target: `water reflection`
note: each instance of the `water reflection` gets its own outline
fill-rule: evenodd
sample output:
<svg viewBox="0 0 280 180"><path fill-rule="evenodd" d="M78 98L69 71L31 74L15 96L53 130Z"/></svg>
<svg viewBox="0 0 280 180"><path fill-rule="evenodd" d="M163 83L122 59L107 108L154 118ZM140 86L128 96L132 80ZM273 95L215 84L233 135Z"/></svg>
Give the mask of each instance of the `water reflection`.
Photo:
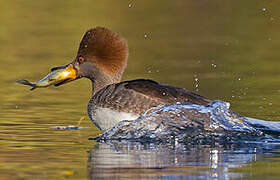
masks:
<svg viewBox="0 0 280 180"><path fill-rule="evenodd" d="M273 149L280 148L280 145L270 145L266 144L266 146L271 148L264 148L259 144L250 143L242 144L214 145L192 145L192 146L181 144L153 144L155 143L142 144L137 142L117 141L109 141L111 142L97 144L89 153L89 164L88 171L90 179L100 179L104 178L113 179L121 179L125 178L130 179L181 179L185 178L194 179L218 179L241 178L248 175L242 173L231 172L231 168L234 168L246 166L249 162L256 161L262 157L265 153L272 153Z"/></svg>

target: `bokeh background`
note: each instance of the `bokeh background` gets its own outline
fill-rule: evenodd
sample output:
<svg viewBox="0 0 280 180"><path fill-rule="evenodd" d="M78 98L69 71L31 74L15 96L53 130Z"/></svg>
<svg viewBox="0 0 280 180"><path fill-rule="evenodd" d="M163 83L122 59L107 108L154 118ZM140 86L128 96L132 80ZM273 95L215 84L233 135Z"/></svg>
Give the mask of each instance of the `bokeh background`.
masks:
<svg viewBox="0 0 280 180"><path fill-rule="evenodd" d="M229 1L213 0L156 0L152 1L144 0L105 0L101 1L85 0L49 1L16 0L12 1L0 1L0 61L1 65L0 76L0 173L3 179L27 179L31 177L39 179L62 179L69 178L78 179L87 177L87 151L94 146L96 142L89 142L87 138L96 136L100 132L91 123L87 116L86 107L91 94L91 83L85 79L75 81L57 88L51 87L30 92L27 87L15 83L16 80L25 79L36 81L45 76L53 66L63 65L73 60L76 54L81 38L87 29L97 26L103 26L109 28L125 37L129 45L129 63L122 80L141 78L149 78L163 83L186 88L212 99L219 99L230 102L233 110L243 115L260 119L276 121L280 119L279 107L280 103L280 86L279 82L280 52L280 7L277 1L267 0L246 1L242 0ZM56 131L49 126L74 125L83 117L86 119L80 124L91 128L79 131Z"/></svg>

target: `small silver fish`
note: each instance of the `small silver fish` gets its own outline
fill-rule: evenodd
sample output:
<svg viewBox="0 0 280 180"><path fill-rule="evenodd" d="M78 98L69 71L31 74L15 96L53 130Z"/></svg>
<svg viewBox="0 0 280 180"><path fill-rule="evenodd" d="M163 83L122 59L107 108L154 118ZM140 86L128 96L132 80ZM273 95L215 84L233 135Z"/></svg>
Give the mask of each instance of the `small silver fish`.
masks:
<svg viewBox="0 0 280 180"><path fill-rule="evenodd" d="M42 79L37 82L31 82L27 80L20 80L16 81L17 83L30 86L33 87L29 90L33 90L37 88L47 87L53 85L58 85L63 84L63 83L73 79L76 78L76 70L74 70L72 65L69 65L72 67L69 67L69 66L64 69L59 69L52 71Z"/></svg>

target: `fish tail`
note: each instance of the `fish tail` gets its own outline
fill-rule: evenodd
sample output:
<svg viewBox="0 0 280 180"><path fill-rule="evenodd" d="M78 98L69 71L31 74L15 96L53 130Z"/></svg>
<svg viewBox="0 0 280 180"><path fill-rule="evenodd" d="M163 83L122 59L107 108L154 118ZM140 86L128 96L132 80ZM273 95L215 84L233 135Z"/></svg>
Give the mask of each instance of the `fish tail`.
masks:
<svg viewBox="0 0 280 180"><path fill-rule="evenodd" d="M34 90L36 87L37 86L32 83L26 80L19 80L15 82L17 82L17 83L25 85L31 86L33 87L29 90Z"/></svg>
<svg viewBox="0 0 280 180"><path fill-rule="evenodd" d="M32 83L27 80L17 80L16 82L20 84L29 85L30 86L34 86Z"/></svg>

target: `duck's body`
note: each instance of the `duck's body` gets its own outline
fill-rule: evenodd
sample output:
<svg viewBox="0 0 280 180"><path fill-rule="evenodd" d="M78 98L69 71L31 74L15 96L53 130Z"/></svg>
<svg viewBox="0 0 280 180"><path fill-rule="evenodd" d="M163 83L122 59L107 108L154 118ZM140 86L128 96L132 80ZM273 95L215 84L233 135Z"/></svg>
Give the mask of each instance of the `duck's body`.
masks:
<svg viewBox="0 0 280 180"><path fill-rule="evenodd" d="M90 118L94 123L98 127L103 131L111 128L119 122L123 120L133 120L137 118L147 110L151 108L159 105L165 103L174 103L178 102L186 104L195 104L204 105L208 104L210 100L184 89L161 84L151 80L139 79L138 80L126 81L114 84L109 85L105 87L96 93L92 97L89 102L88 107L88 113Z"/></svg>
<svg viewBox="0 0 280 180"><path fill-rule="evenodd" d="M80 44L77 55L74 61L64 66L54 68L51 70L64 69L73 70L77 73L71 73L71 75L66 75L64 80L55 85L60 85L66 82L85 77L91 80L92 84L92 96L88 105L88 114L93 123L101 130L105 131L111 128L119 122L123 120L133 120L137 118L143 113L149 109L164 103L184 103L204 105L208 104L210 100L201 96L184 89L161 84L154 81L141 79L121 82L121 78L127 63L128 53L128 47L125 39L108 29L100 27L97 27L86 32Z"/></svg>

